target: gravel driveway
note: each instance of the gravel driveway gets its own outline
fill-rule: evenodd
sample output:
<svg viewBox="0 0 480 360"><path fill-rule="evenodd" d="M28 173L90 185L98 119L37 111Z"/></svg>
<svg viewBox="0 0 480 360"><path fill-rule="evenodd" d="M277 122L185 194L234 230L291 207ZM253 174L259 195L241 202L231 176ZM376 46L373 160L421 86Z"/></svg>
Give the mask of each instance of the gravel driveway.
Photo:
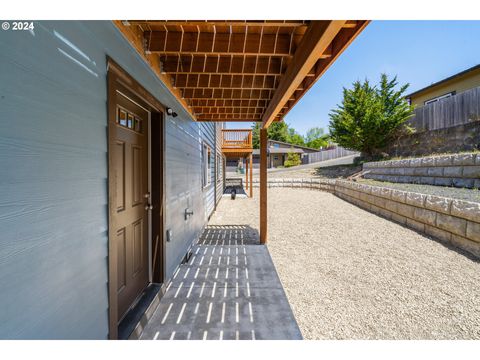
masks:
<svg viewBox="0 0 480 360"><path fill-rule="evenodd" d="M328 193L301 189L274 189L269 189L269 240L268 247L303 335L307 339L480 339L480 263L413 231L356 207ZM258 229L258 192L253 200L223 198L209 224L248 224Z"/></svg>

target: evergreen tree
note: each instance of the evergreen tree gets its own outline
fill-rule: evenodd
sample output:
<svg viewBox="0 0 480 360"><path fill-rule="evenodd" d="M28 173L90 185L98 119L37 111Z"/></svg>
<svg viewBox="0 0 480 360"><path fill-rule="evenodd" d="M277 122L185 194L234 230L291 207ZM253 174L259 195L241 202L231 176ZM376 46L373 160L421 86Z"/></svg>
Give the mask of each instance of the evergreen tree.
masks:
<svg viewBox="0 0 480 360"><path fill-rule="evenodd" d="M413 106L409 105L404 96L404 92L408 88L408 84L402 86L397 90L398 83L396 75L392 80L388 80L387 74L382 74L379 86L371 86L367 79L362 83L358 81L354 82L352 89L343 88L343 99L341 105L331 111L329 128L332 139L341 146L361 152L369 158L379 156L385 148L402 135L414 131L404 123L413 115Z"/></svg>

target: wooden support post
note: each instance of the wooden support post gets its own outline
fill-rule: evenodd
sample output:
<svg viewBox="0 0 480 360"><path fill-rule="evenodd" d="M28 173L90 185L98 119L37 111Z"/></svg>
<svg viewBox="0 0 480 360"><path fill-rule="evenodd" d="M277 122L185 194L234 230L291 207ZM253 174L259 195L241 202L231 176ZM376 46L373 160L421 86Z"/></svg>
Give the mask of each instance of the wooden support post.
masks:
<svg viewBox="0 0 480 360"><path fill-rule="evenodd" d="M246 156L245 158L245 167L244 165L245 173L245 190L248 190L248 161Z"/></svg>
<svg viewBox="0 0 480 360"><path fill-rule="evenodd" d="M253 198L253 155L251 152L249 157L250 169L250 197Z"/></svg>
<svg viewBox="0 0 480 360"><path fill-rule="evenodd" d="M265 244L267 240L267 128L261 128L260 131L260 243Z"/></svg>

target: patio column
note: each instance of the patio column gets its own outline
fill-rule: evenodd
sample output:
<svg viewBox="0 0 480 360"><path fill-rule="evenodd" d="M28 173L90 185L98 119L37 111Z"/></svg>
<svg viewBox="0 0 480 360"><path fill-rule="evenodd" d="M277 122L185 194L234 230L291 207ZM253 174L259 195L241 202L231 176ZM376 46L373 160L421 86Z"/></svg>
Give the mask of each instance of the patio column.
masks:
<svg viewBox="0 0 480 360"><path fill-rule="evenodd" d="M249 158L245 157L245 168L244 166L245 172L245 190L248 190L249 186L248 181L248 169L249 171L248 166L249 168L248 163L248 159Z"/></svg>
<svg viewBox="0 0 480 360"><path fill-rule="evenodd" d="M260 131L260 243L265 244L267 240L267 128L261 128Z"/></svg>
<svg viewBox="0 0 480 360"><path fill-rule="evenodd" d="M250 169L250 189L250 197L253 198L253 155L251 152L249 157Z"/></svg>

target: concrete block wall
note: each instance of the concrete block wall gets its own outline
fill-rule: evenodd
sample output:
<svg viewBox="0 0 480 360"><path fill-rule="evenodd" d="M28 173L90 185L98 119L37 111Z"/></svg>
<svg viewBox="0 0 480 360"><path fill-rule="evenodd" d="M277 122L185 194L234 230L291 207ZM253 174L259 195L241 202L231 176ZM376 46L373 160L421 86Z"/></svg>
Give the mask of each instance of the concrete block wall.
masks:
<svg viewBox="0 0 480 360"><path fill-rule="evenodd" d="M283 187L294 188L303 188L330 192L345 200L369 211L428 235L480 258L480 203L466 201L405 191L383 187L368 185L345 180L313 179L303 179L268 179L267 184L269 188ZM259 187L259 179L254 179L253 186Z"/></svg>
<svg viewBox="0 0 480 360"><path fill-rule="evenodd" d="M372 212L438 239L453 246L463 249L476 257L480 257L480 203L471 202L430 195L416 193L340 180L335 184L335 194L339 197L356 205Z"/></svg>
<svg viewBox="0 0 480 360"><path fill-rule="evenodd" d="M270 188L280 187L297 188L304 188L316 190L321 190L333 193L335 189L335 180L321 179L310 179L294 178L290 179L287 178L283 179L267 179L267 186ZM259 187L259 178L253 180L253 187Z"/></svg>
<svg viewBox="0 0 480 360"><path fill-rule="evenodd" d="M407 159L365 163L362 169L368 171L364 178L385 181L403 183L415 183L442 186L451 186L463 188L480 188L480 153L464 153L457 154Z"/></svg>

